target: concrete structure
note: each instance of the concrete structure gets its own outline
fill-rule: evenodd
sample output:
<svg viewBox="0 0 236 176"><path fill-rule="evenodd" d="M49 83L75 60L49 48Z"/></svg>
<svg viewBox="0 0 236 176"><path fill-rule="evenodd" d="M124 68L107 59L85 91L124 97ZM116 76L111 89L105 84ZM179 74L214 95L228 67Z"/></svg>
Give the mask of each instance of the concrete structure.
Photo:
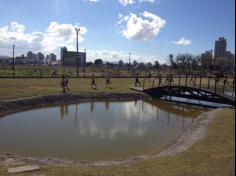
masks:
<svg viewBox="0 0 236 176"><path fill-rule="evenodd" d="M215 52L214 57L216 58L221 57L225 57L226 53L227 43L226 39L224 37L220 37L219 39L215 41Z"/></svg>
<svg viewBox="0 0 236 176"><path fill-rule="evenodd" d="M29 51L28 51L26 59L26 63L29 64L33 64L35 61L36 56L33 52Z"/></svg>
<svg viewBox="0 0 236 176"><path fill-rule="evenodd" d="M66 47L62 47L64 48L61 48L61 62L63 66L77 66L77 59L76 61L77 56L77 52L72 51L68 51ZM85 66L86 64L86 52L79 52L78 57L79 58L78 61L78 65L81 66Z"/></svg>
<svg viewBox="0 0 236 176"><path fill-rule="evenodd" d="M15 59L15 63L18 64L25 64L26 62L26 57L23 55L19 56L18 55Z"/></svg>
<svg viewBox="0 0 236 176"><path fill-rule="evenodd" d="M54 53L50 53L48 56L49 60L53 62L55 62L57 57L56 56Z"/></svg>
<svg viewBox="0 0 236 176"><path fill-rule="evenodd" d="M215 41L215 50L214 61L214 65L219 69L231 71L233 71L235 67L235 55L233 54L229 51L227 51L227 42L225 38L224 37L220 37L219 39Z"/></svg>
<svg viewBox="0 0 236 176"><path fill-rule="evenodd" d="M35 62L39 64L43 64L44 60L44 55L40 52L38 52L35 56Z"/></svg>
<svg viewBox="0 0 236 176"><path fill-rule="evenodd" d="M202 68L207 69L209 69L213 62L213 55L212 50L208 50L210 51L205 51L205 53L202 53L201 58L201 64Z"/></svg>

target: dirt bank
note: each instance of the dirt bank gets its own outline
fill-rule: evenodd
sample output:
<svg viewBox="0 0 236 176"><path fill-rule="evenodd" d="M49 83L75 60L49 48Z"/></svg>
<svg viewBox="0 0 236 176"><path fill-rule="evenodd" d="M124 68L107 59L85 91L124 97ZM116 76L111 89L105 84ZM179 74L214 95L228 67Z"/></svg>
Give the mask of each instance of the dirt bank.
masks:
<svg viewBox="0 0 236 176"><path fill-rule="evenodd" d="M111 101L132 100L136 100L141 99L148 98L148 96L144 94L140 93L83 93L75 94L77 93L73 94L60 94L45 96L38 96L26 98L21 98L12 100L8 100L0 101L0 117L2 117L12 113L18 112L31 109L43 107L48 106L54 106L67 103L72 103L70 104L89 101L97 101L101 100L105 101L107 100Z"/></svg>

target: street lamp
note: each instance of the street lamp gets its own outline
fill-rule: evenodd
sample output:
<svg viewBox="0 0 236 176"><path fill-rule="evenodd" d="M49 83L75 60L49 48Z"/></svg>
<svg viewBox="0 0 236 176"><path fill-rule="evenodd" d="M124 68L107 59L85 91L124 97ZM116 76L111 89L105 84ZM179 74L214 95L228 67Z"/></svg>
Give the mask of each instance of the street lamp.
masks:
<svg viewBox="0 0 236 176"><path fill-rule="evenodd" d="M76 43L77 51L76 58L77 72L77 77L79 77L79 67L78 69L79 65L79 50L78 41L78 37L80 29L79 27L77 28L78 27L75 28L76 34Z"/></svg>
<svg viewBox="0 0 236 176"><path fill-rule="evenodd" d="M13 45L12 58L12 66L13 74L13 78L15 78L15 38L14 37L10 38L13 40Z"/></svg>

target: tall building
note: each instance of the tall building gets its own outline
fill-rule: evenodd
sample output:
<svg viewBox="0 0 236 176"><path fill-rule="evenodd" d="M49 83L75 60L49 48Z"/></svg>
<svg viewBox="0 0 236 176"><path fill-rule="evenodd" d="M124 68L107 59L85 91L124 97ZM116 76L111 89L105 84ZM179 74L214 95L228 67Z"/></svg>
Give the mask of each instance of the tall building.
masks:
<svg viewBox="0 0 236 176"><path fill-rule="evenodd" d="M49 56L49 60L52 61L56 61L56 55L54 53L50 53Z"/></svg>
<svg viewBox="0 0 236 176"><path fill-rule="evenodd" d="M29 64L31 64L35 62L36 55L32 52L30 51L28 51L26 59L26 63Z"/></svg>
<svg viewBox="0 0 236 176"><path fill-rule="evenodd" d="M201 58L201 64L204 69L210 69L211 66L213 62L213 57L212 50L208 50L210 51L205 51L205 53L202 53Z"/></svg>
<svg viewBox="0 0 236 176"><path fill-rule="evenodd" d="M77 52L72 51L68 51L66 47L62 47L64 48L61 48L61 61L63 66L77 66ZM79 52L78 55L78 65L81 66L85 66L86 62L86 52Z"/></svg>
<svg viewBox="0 0 236 176"><path fill-rule="evenodd" d="M224 37L220 37L219 39L215 41L215 50L214 57L217 58L221 57L225 57L226 55L227 42L225 38Z"/></svg>
<svg viewBox="0 0 236 176"><path fill-rule="evenodd" d="M38 52L35 57L35 62L38 63L42 64L44 60L44 55L40 52Z"/></svg>

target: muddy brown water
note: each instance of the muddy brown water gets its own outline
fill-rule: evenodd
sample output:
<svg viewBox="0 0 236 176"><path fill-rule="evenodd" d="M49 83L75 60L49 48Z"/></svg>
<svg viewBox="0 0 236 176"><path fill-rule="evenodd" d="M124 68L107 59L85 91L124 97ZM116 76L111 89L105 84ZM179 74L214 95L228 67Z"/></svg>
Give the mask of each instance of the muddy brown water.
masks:
<svg viewBox="0 0 236 176"><path fill-rule="evenodd" d="M172 143L174 139L181 135L184 131L194 120L200 113L207 111L206 108L190 106L191 105L180 105L175 103L165 102L158 100L139 100L137 101L100 101L75 104L67 104L59 106L30 110L10 115L0 119L0 152L32 157L47 157L67 159L92 161L107 160L122 159L135 156L155 153Z"/></svg>

